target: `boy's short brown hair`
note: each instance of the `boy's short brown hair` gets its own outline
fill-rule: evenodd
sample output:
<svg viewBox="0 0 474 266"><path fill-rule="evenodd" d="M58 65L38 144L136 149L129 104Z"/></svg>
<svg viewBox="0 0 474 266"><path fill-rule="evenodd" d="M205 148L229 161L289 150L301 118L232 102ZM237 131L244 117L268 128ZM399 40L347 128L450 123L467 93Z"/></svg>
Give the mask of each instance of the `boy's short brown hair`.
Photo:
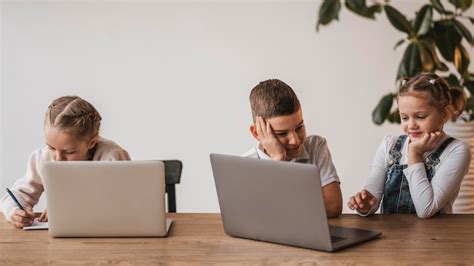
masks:
<svg viewBox="0 0 474 266"><path fill-rule="evenodd" d="M291 87L282 81L277 79L271 79L260 82L257 86L255 86L252 90L249 98L252 112L252 116L255 122L256 115L265 118L269 118L277 116L291 115L297 112L300 108L300 102Z"/></svg>

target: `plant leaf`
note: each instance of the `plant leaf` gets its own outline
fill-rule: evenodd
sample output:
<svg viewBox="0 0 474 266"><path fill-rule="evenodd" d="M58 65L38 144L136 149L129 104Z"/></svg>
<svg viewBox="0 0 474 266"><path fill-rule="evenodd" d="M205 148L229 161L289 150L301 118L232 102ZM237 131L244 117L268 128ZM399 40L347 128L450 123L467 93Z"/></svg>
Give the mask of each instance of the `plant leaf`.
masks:
<svg viewBox="0 0 474 266"><path fill-rule="evenodd" d="M414 30L417 34L418 35L423 35L429 32L432 27L432 19L433 11L431 6L429 5L424 5L417 14L415 19L414 22Z"/></svg>
<svg viewBox="0 0 474 266"><path fill-rule="evenodd" d="M453 4L456 8L459 8L463 10L464 11L468 9L472 4L472 0L449 0L449 2Z"/></svg>
<svg viewBox="0 0 474 266"><path fill-rule="evenodd" d="M340 0L324 0L320 7L319 12L319 16L316 29L319 31L319 25L325 25L329 24L332 20L336 19L337 21L339 12L340 12L341 6Z"/></svg>
<svg viewBox="0 0 474 266"><path fill-rule="evenodd" d="M345 2L345 6L350 10L355 13L361 16L372 19L375 19L375 13L381 12L381 7L378 3L370 7L367 7L366 2L365 0L346 0Z"/></svg>
<svg viewBox="0 0 474 266"><path fill-rule="evenodd" d="M419 49L416 43L411 43L407 48L407 49L402 60L404 61L407 77L412 77L422 71L421 67L420 54Z"/></svg>
<svg viewBox="0 0 474 266"><path fill-rule="evenodd" d="M445 10L444 7L440 1L441 0L430 0L431 4L435 10L437 10L439 13L444 14L445 14Z"/></svg>
<svg viewBox="0 0 474 266"><path fill-rule="evenodd" d="M455 48L454 55L454 64L456 68L461 75L465 75L467 71L468 66L470 62L469 54L468 53L464 47L460 44Z"/></svg>
<svg viewBox="0 0 474 266"><path fill-rule="evenodd" d="M358 14L362 12L367 8L366 1L364 0L346 0L345 3L346 7L352 11Z"/></svg>
<svg viewBox="0 0 474 266"><path fill-rule="evenodd" d="M419 49L414 43L413 49L411 55L409 59L409 64L408 73L410 77L414 76L420 72L421 72L421 62L419 53Z"/></svg>
<svg viewBox="0 0 474 266"><path fill-rule="evenodd" d="M472 47L474 45L473 38L471 33L462 23L457 20L453 19L453 23L454 27L460 35L462 35L468 42Z"/></svg>
<svg viewBox="0 0 474 266"><path fill-rule="evenodd" d="M410 43L405 50L403 57L400 63L398 72L397 79L411 77L415 75L419 72L420 65L419 51L416 43Z"/></svg>
<svg viewBox="0 0 474 266"><path fill-rule="evenodd" d="M396 50L398 47L399 46L406 41L404 40L406 39L403 39L399 40L396 44L393 49Z"/></svg>
<svg viewBox="0 0 474 266"><path fill-rule="evenodd" d="M383 9L381 5L377 4L375 4L369 7L368 8L366 12L370 14L381 13Z"/></svg>
<svg viewBox="0 0 474 266"><path fill-rule="evenodd" d="M387 120L392 123L396 123L400 124L401 122L401 118L399 113L399 109L398 108L392 112L388 115Z"/></svg>
<svg viewBox="0 0 474 266"><path fill-rule="evenodd" d="M474 81L470 80L471 81L465 81L463 85L467 88L471 95L474 95Z"/></svg>
<svg viewBox="0 0 474 266"><path fill-rule="evenodd" d="M435 21L434 26L431 36L435 41L436 45L438 48L442 56L448 61L453 62L454 56L454 49L461 43L462 37L457 31L454 27L452 20L444 20L440 21Z"/></svg>
<svg viewBox="0 0 474 266"><path fill-rule="evenodd" d="M397 10L389 5L385 5L384 8L387 17L392 25L397 29L408 34L408 35L412 36L414 35L412 26L409 22L406 17Z"/></svg>
<svg viewBox="0 0 474 266"><path fill-rule="evenodd" d="M442 62L441 62L436 51L436 49L434 41L430 39L420 39L419 42L423 47L430 55L434 64L435 69L433 69L433 71L438 70L443 71L447 71L450 69Z"/></svg>
<svg viewBox="0 0 474 266"><path fill-rule="evenodd" d="M372 113L372 118L373 122L377 125L381 125L386 119L390 112L393 103L394 95L391 93L388 94L382 97L378 104L375 108Z"/></svg>
<svg viewBox="0 0 474 266"><path fill-rule="evenodd" d="M474 112L473 114L474 108L474 97L470 96L472 97L469 97L466 103L466 106L464 110L469 114L471 114L468 120L474 120Z"/></svg>
<svg viewBox="0 0 474 266"><path fill-rule="evenodd" d="M439 67L438 65L438 70L445 72L449 71L449 69L447 65L445 63L441 62L440 63Z"/></svg>
<svg viewBox="0 0 474 266"><path fill-rule="evenodd" d="M422 41L420 41L416 43L419 50L420 56L421 67L424 72L434 72L436 68L433 57L430 50L429 45Z"/></svg>
<svg viewBox="0 0 474 266"><path fill-rule="evenodd" d="M451 74L447 77L443 77L448 83L451 87L459 87L460 85L460 83L458 79L454 74Z"/></svg>

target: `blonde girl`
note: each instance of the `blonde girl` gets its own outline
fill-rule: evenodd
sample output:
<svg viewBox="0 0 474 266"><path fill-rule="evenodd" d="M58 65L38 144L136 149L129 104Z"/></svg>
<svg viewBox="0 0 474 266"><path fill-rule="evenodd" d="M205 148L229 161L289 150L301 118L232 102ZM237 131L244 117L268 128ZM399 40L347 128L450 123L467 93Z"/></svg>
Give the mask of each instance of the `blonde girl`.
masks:
<svg viewBox="0 0 474 266"><path fill-rule="evenodd" d="M450 88L446 81L435 74L423 73L412 78L403 83L399 90L397 98L402 128L405 134L398 136L386 136L378 148L373 164L372 170L363 190L351 197L348 203L349 208L355 210L362 215L372 215L381 205L381 213L416 213L419 218L428 218L438 213L452 213L452 206L458 194L463 177L467 173L471 159L471 153L469 145L463 141L452 138L443 131L444 124L450 119L455 119L463 112L466 102L466 96L462 90L454 88Z"/></svg>
<svg viewBox="0 0 474 266"><path fill-rule="evenodd" d="M10 189L26 211L19 209L11 198L6 193L2 199L2 207L5 218L18 228L31 225L35 216L32 210L37 203L44 189L42 168L45 162L49 161L110 160L130 160L129 154L117 144L98 135L102 118L96 109L87 101L77 96L65 96L54 100L49 106L45 115L44 124L44 132L46 147L37 150L32 153L27 164L26 174L22 178L18 179ZM37 220L47 222L47 211L45 210Z"/></svg>

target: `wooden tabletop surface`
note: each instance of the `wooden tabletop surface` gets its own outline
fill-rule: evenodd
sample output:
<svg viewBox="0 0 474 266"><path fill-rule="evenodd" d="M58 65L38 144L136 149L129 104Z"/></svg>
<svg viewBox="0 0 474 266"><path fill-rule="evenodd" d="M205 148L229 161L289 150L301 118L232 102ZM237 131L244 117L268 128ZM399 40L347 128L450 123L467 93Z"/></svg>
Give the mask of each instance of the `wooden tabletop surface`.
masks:
<svg viewBox="0 0 474 266"><path fill-rule="evenodd" d="M160 263L179 264L220 264L225 263L240 264L244 263L257 264L290 263L347 264L455 264L474 264L474 215L442 215L429 219L422 220L413 215L376 215L369 217L360 217L356 215L346 214L331 220L329 224L376 230L383 232L383 237L334 253L329 253L300 248L236 238L225 235L219 214L202 214L181 213L168 215L175 221L167 238L51 238L46 230L36 231L26 231L15 229L1 215L0 222L0 265L48 264L111 264L128 265Z"/></svg>

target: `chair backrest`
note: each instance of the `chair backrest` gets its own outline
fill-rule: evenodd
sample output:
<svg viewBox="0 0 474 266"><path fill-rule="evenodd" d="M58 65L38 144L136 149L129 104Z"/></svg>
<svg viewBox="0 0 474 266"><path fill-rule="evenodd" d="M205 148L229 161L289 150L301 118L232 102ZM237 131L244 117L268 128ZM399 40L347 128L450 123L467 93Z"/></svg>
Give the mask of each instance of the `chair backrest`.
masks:
<svg viewBox="0 0 474 266"><path fill-rule="evenodd" d="M166 189L168 205L168 213L176 213L176 199L175 184L179 184L181 176L182 170L183 165L181 161L177 160L163 160L165 167L165 177Z"/></svg>

